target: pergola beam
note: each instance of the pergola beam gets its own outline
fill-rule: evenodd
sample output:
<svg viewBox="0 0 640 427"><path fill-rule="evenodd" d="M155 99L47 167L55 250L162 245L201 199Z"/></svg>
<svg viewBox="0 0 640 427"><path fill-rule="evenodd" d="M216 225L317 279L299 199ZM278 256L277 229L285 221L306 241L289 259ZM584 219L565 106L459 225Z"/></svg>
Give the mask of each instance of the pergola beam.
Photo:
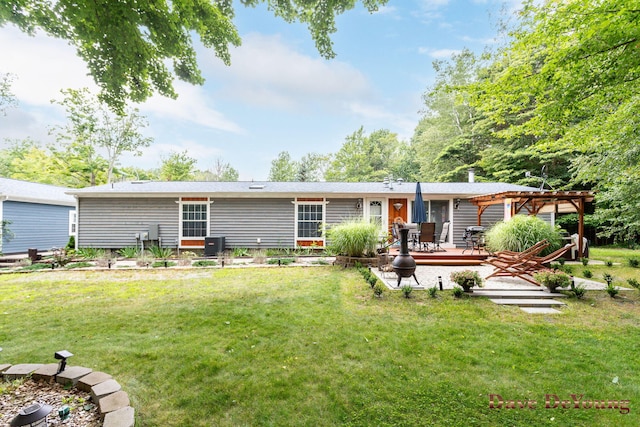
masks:
<svg viewBox="0 0 640 427"><path fill-rule="evenodd" d="M481 225L481 217L485 210L490 206L498 204L504 204L506 199L511 199L511 215L517 215L524 207L530 215L537 215L546 206L554 206L554 211L563 205L571 205L576 211L578 215L578 253L581 258L584 253L584 246L583 242L584 234L584 219L585 203L593 201L595 193L590 191L543 191L513 191L497 193L487 195L471 197L468 201L477 206L478 225Z"/></svg>

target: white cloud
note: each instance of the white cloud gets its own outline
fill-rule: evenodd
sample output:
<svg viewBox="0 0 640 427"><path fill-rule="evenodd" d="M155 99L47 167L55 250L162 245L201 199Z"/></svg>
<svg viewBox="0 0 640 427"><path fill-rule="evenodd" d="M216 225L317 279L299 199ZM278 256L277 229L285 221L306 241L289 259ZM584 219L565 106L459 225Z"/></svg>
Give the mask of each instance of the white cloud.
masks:
<svg viewBox="0 0 640 427"><path fill-rule="evenodd" d="M76 56L74 48L62 40L49 37L40 33L33 37L27 35L11 25L0 28L0 51L2 51L2 62L0 72L9 72L16 76L11 89L21 103L25 103L33 105L50 105L51 98L61 99L60 90L69 88L96 87L91 78L87 75L88 71L83 61Z"/></svg>
<svg viewBox="0 0 640 427"><path fill-rule="evenodd" d="M237 124L228 118L222 113L212 108L209 104L204 88L177 81L173 85L178 95L177 99L173 99L156 95L139 107L144 114L150 113L171 120L189 122L209 128L235 133L244 133L245 131Z"/></svg>
<svg viewBox="0 0 640 427"><path fill-rule="evenodd" d="M462 51L458 49L438 49L424 48L422 47L418 49L419 54L424 54L436 59L446 59L451 58L451 55L458 54Z"/></svg>
<svg viewBox="0 0 640 427"><path fill-rule="evenodd" d="M363 73L346 63L335 60L328 61L299 53L283 41L280 36L267 36L256 34L250 34L243 37L243 45L231 50L232 66L225 67L220 60L210 55L203 61L203 65L216 81L220 80L224 82L224 88L220 91L224 96L241 100L250 105L279 108L294 110L317 105L334 106L340 101L367 98L370 94L369 83Z"/></svg>

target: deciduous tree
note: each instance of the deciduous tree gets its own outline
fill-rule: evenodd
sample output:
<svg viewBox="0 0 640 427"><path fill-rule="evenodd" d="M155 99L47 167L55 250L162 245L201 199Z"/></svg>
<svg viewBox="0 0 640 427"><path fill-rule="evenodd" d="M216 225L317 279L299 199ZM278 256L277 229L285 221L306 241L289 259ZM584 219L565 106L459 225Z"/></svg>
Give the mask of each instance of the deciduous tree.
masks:
<svg viewBox="0 0 640 427"><path fill-rule="evenodd" d="M70 89L62 91L64 97L62 101L54 101L65 107L69 123L65 126L54 128L58 141L61 142L70 155L80 161L85 157L87 165L91 165L92 173L91 185L95 185L95 175L105 166L100 150L104 150L106 154L106 183L112 182L112 173L123 153L130 152L137 156L142 155L141 148L151 145L152 139L142 135L141 131L147 124L145 118L139 114L138 109L128 108L118 114L114 114L107 105L91 94L87 88L79 90Z"/></svg>
<svg viewBox="0 0 640 427"><path fill-rule="evenodd" d="M370 135L366 136L362 127L347 137L345 143L335 155L325 174L326 181L333 181L356 182L362 181L369 182L381 181L390 175L400 177L396 173L402 157L401 154L406 145L400 142L395 134L386 129L374 131Z"/></svg>
<svg viewBox="0 0 640 427"><path fill-rule="evenodd" d="M272 160L268 180L274 182L284 182L295 181L296 177L297 163L292 160L290 155L287 151L279 152L277 159Z"/></svg>
<svg viewBox="0 0 640 427"><path fill-rule="evenodd" d="M165 96L176 97L172 82L176 77L191 84L202 84L204 80L198 66L192 38L197 35L204 46L211 49L226 64L230 63L229 46L236 46L242 43L234 23L234 5L232 0L155 1L123 0L70 1L66 0L5 0L0 3L0 27L9 21L30 35L41 29L51 36L67 39L77 50L78 55L85 61L93 78L102 91L101 98L117 110L122 110L127 99L137 102L143 101L156 91ZM268 2L269 11L288 22L300 22L307 25L320 54L328 58L334 56L330 35L336 31L335 17L356 6L356 0L309 1L305 0L274 1L268 0L241 0L239 4L249 7ZM361 0L371 12L388 0Z"/></svg>
<svg viewBox="0 0 640 427"><path fill-rule="evenodd" d="M184 152L178 153L174 152L164 159L162 161L159 173L160 179L166 181L192 181L194 168L197 160L189 156L185 150Z"/></svg>
<svg viewBox="0 0 640 427"><path fill-rule="evenodd" d="M10 74L4 74L0 73L0 114L6 114L6 109L10 107L14 107L18 104L15 96L11 91L11 84L13 80L13 76Z"/></svg>

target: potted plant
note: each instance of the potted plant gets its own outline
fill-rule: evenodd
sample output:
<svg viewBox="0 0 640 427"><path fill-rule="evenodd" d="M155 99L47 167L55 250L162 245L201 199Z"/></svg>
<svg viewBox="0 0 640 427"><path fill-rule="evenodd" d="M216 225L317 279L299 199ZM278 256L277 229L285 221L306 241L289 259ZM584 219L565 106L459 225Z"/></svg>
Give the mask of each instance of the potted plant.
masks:
<svg viewBox="0 0 640 427"><path fill-rule="evenodd" d="M557 288L563 288L567 287L571 285L571 276L559 270L546 270L532 274L535 280L544 286L547 287L550 292L555 292Z"/></svg>
<svg viewBox="0 0 640 427"><path fill-rule="evenodd" d="M477 271L470 270L454 271L450 276L451 280L460 286L466 292L472 292L472 287L476 286L481 287L483 282L483 280Z"/></svg>

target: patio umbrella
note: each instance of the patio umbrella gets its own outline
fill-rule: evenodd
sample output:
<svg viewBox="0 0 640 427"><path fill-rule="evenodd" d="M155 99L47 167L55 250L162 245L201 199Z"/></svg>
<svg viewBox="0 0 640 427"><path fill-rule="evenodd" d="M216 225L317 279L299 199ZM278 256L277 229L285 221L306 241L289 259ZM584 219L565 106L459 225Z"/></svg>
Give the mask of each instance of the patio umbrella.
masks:
<svg viewBox="0 0 640 427"><path fill-rule="evenodd" d="M419 224L427 222L426 209L425 211L424 203L422 195L420 182L417 182L416 187L415 198L412 211L412 222Z"/></svg>

